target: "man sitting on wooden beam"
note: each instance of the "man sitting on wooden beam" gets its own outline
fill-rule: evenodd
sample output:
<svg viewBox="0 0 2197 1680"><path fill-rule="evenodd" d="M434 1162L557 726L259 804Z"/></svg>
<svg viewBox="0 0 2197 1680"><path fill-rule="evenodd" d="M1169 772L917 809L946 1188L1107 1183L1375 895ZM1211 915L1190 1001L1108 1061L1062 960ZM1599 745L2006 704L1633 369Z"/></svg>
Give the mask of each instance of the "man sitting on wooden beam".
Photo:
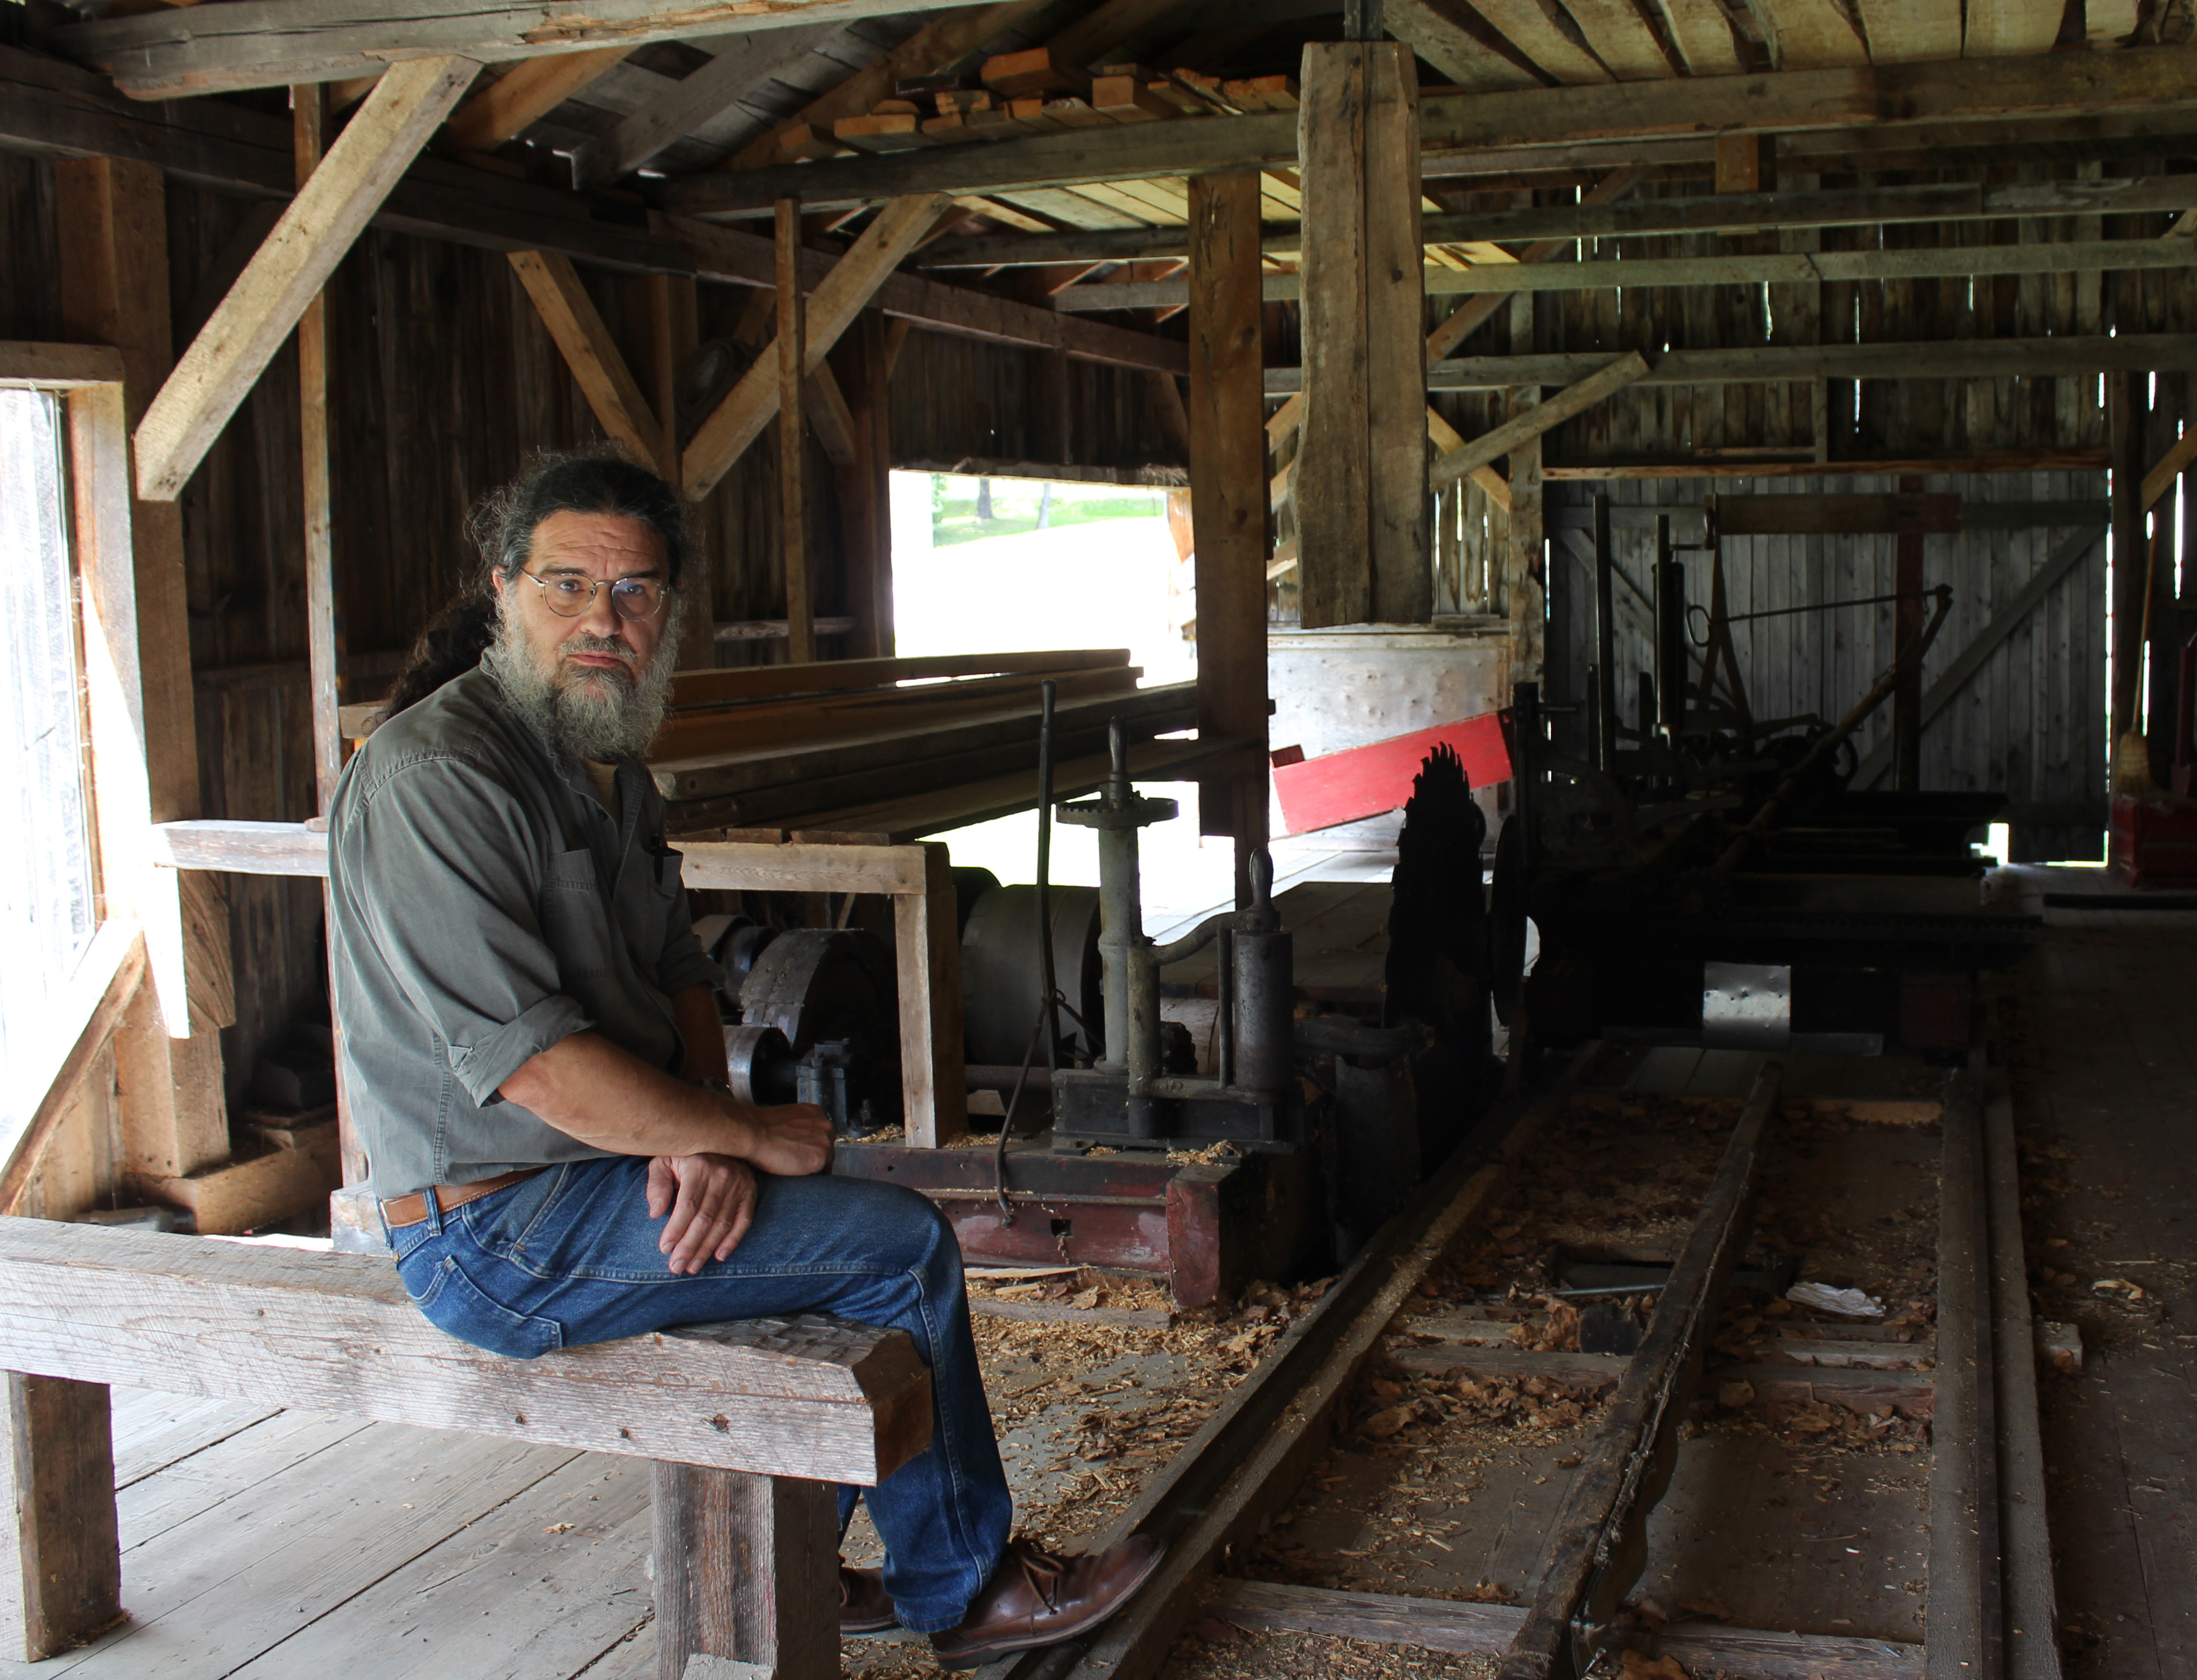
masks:
<svg viewBox="0 0 2197 1680"><path fill-rule="evenodd" d="M949 1666L968 1666L1087 1631L1133 1593L1159 1561L1156 1544L1139 1536L1103 1554L1064 1560L1010 1534L1012 1506L973 1347L957 1238L932 1202L900 1186L832 1175L832 1127L816 1106L751 1107L732 1096L715 988L723 977L693 935L677 854L664 843L664 805L640 758L663 718L678 637L687 542L678 497L653 473L617 458L585 455L549 459L486 503L474 524L486 565L481 588L438 619L391 698L385 721L345 770L329 823L333 988L349 1099L400 1273L423 1313L455 1337L516 1358L689 1323L824 1312L908 1333L933 1374L932 1445L865 1496L887 1554L882 1573L841 1569L843 1631L924 1631ZM858 1492L841 1490L843 1529Z"/></svg>

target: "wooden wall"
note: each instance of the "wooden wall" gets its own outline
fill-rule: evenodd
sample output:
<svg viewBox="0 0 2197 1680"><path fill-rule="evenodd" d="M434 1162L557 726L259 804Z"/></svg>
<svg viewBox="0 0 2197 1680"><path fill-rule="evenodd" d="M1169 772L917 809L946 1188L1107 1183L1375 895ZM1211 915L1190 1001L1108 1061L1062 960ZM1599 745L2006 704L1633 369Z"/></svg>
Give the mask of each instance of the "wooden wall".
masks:
<svg viewBox="0 0 2197 1680"><path fill-rule="evenodd" d="M2036 860L2097 855L2106 794L2105 544L2101 536L1922 733L1922 786L1937 791L2000 791L2009 795L2017 855ZM1897 479L1864 475L1835 478L1676 480L1551 485L1549 514L1552 581L1548 689L1565 699L1583 696L1594 651L1591 495L1609 495L1616 563L1618 702L1622 723L1638 725L1637 675L1653 667L1650 611L1641 593L1653 594L1654 510L1672 514L1674 542L1699 542L1705 495L1893 493ZM1926 477L1926 490L1958 494L1975 528L1923 538L1924 583L1952 587L1953 609L1924 662L1924 692L2079 528L2067 524L1986 525L1992 503L2085 503L2104 518L2105 474L2039 472ZM1835 721L1862 698L1894 656L1893 607L1884 603L1765 618L1733 627L1751 711L1758 720L1814 715ZM1893 594L1895 539L1889 536L1726 536L1721 545L1729 611L1735 616ZM1707 608L1711 594L1711 559L1700 550L1681 550L1690 603ZM1890 736L1888 704L1864 725L1855 742L1864 756ZM1559 721L1565 750L1584 751L1583 715Z"/></svg>
<svg viewBox="0 0 2197 1680"><path fill-rule="evenodd" d="M935 469L962 461L1026 463L1035 466L1098 467L1131 472L1156 466L1186 468L1187 455L1161 426L1145 373L921 329L910 333L893 379L890 424L894 463ZM1055 403L1066 417L1065 449L1047 410ZM1064 393L1056 398L1053 381L1064 379Z"/></svg>

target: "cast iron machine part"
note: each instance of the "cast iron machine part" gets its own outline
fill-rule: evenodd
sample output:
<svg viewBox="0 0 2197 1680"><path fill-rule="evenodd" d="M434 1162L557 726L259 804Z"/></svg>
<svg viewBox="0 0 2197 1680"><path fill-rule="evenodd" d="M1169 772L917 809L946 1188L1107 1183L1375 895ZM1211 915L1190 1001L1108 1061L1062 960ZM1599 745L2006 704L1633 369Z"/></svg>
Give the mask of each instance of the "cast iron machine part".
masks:
<svg viewBox="0 0 2197 1680"><path fill-rule="evenodd" d="M826 1109L841 1135L854 1135L895 1122L899 1114L897 1012L891 959L875 936L861 929L774 929L744 917L710 917L696 924L698 936L728 976L717 998L725 1025L729 1081L736 1098L762 1105L809 1102Z"/></svg>
<svg viewBox="0 0 2197 1680"><path fill-rule="evenodd" d="M1261 851L1251 859L1253 901L1248 908L1213 916L1180 941L1156 947L1142 929L1137 831L1177 814L1175 801L1139 797L1127 775L1124 733L1117 721L1110 731L1112 765L1109 783L1094 800L1059 806L1058 820L1097 830L1099 845L1103 1052L1093 1068L1060 1068L1052 1078L1055 1149L1100 1142L1141 1148L1197 1147L1226 1138L1246 1149L1293 1150L1301 1139L1302 1113L1295 1076L1290 1035L1294 1005L1293 943L1272 906L1272 860ZM1218 1064L1214 1077L1177 1076L1162 1072L1159 979L1161 969L1197 953L1217 939L1220 941Z"/></svg>

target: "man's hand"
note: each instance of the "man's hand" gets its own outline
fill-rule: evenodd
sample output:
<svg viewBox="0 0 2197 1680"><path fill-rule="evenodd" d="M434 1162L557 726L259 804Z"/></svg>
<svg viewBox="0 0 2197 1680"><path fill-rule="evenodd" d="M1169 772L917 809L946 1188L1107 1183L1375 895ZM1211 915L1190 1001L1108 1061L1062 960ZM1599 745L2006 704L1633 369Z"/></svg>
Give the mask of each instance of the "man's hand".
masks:
<svg viewBox="0 0 2197 1680"><path fill-rule="evenodd" d="M732 1254L751 1223L757 1191L753 1173L745 1162L722 1154L683 1155L652 1157L647 1175L647 1208L652 1219L670 1218L658 1243L674 1275L697 1273L709 1260L724 1260Z"/></svg>
<svg viewBox="0 0 2197 1680"><path fill-rule="evenodd" d="M834 1136L832 1121L824 1109L814 1104L788 1104L745 1110L750 1137L737 1154L756 1167L780 1177L807 1176L828 1170L832 1161Z"/></svg>

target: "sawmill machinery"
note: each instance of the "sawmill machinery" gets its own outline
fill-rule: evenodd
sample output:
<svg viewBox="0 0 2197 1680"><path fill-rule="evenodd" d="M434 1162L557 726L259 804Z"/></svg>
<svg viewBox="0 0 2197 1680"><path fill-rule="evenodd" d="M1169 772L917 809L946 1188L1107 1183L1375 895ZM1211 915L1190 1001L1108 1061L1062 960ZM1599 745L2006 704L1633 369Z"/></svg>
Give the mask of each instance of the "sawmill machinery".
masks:
<svg viewBox="0 0 2197 1680"><path fill-rule="evenodd" d="M1576 759L1553 749L1538 684L1519 683L1505 720L1514 770L1513 811L1496 848L1491 924L1497 1011L1515 1028L1523 1018L1537 1046L1555 1050L1590 1039L1872 1053L1891 1047L1954 1055L1968 1045L1973 973L2017 959L2037 938L2034 921L1985 907L1969 836L2003 811L1999 794L1858 790L1855 734L1905 681L1910 683L1951 611L1951 590L1939 588L1776 611L1831 611L1898 599L1908 626L1892 662L1842 717L1755 718L1741 675L1726 602L1714 505L1707 508L1707 605L1688 605L1684 564L1665 518L1657 522L1650 668L1638 674L1638 709L1629 727L1618 709L1608 502L1597 500L1597 660L1589 670L1584 707L1587 754ZM1527 921L1539 934L1539 955L1527 975Z"/></svg>

